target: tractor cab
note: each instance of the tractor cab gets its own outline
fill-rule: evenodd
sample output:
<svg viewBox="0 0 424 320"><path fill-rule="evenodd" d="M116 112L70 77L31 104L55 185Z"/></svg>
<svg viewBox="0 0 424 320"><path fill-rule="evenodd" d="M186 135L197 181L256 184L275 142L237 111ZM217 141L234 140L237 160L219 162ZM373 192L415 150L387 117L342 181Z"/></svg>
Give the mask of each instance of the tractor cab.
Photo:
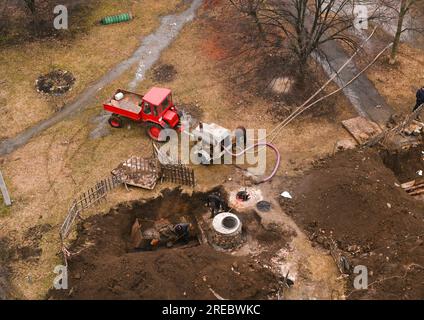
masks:
<svg viewBox="0 0 424 320"><path fill-rule="evenodd" d="M174 105L172 101L172 94L170 89L153 87L147 93L143 98L142 108L143 118L144 121L150 121L158 124L165 128L167 124L172 128L176 126L179 121L179 117Z"/></svg>

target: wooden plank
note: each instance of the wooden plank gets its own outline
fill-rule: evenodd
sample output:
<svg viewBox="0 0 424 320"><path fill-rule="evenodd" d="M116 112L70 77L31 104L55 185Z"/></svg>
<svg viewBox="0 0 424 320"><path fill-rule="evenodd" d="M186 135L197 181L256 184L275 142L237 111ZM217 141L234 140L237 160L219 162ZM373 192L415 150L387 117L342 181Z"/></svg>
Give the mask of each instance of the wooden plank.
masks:
<svg viewBox="0 0 424 320"><path fill-rule="evenodd" d="M415 180L411 180L413 181L404 182L406 183L401 184L401 188L406 189L408 189L414 186L415 184Z"/></svg>
<svg viewBox="0 0 424 320"><path fill-rule="evenodd" d="M416 185L412 187L405 191L410 192L411 192L418 189L423 188L424 188L424 183L422 183L417 185Z"/></svg>
<svg viewBox="0 0 424 320"><path fill-rule="evenodd" d="M12 203L10 197L9 193L7 188L2 174L0 170L0 187L3 197L4 204L7 206L11 206Z"/></svg>
<svg viewBox="0 0 424 320"><path fill-rule="evenodd" d="M417 189L412 192L409 193L409 195L414 196L420 195L424 194L424 187L420 187L422 188Z"/></svg>
<svg viewBox="0 0 424 320"><path fill-rule="evenodd" d="M424 178L420 178L406 182L402 184L401 183L401 187L407 191L408 191L412 188L415 188L424 184Z"/></svg>
<svg viewBox="0 0 424 320"><path fill-rule="evenodd" d="M381 133L382 129L376 123L369 120L363 117L357 117L342 121L343 126L353 137L360 145L364 143L373 137Z"/></svg>

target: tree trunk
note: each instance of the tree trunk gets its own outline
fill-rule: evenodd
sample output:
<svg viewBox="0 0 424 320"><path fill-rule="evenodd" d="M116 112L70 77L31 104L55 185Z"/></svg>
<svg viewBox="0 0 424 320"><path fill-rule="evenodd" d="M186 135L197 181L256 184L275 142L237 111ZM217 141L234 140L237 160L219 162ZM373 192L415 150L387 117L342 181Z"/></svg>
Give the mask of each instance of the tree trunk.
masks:
<svg viewBox="0 0 424 320"><path fill-rule="evenodd" d="M30 11L33 16L36 12L36 9L35 0L24 0L25 3L27 7Z"/></svg>
<svg viewBox="0 0 424 320"><path fill-rule="evenodd" d="M308 57L306 56L301 56L298 60L298 74L297 76L298 84L302 86L306 83L305 82L307 74L308 67L307 63L308 61Z"/></svg>
<svg viewBox="0 0 424 320"><path fill-rule="evenodd" d="M263 27L260 21L259 20L259 19L256 12L253 14L253 18L256 25L258 29L258 31L260 35L261 39L264 39L264 32Z"/></svg>
<svg viewBox="0 0 424 320"><path fill-rule="evenodd" d="M6 25L6 18L4 17L6 13L6 9L8 2L8 0L4 0L4 1L1 8L0 9L0 31L2 31L4 26Z"/></svg>
<svg viewBox="0 0 424 320"><path fill-rule="evenodd" d="M405 16L408 10L406 3L407 0L401 0L401 6L399 14L397 28L392 47L389 63L392 65L396 63L397 56L400 42L400 40L403 30L403 24Z"/></svg>

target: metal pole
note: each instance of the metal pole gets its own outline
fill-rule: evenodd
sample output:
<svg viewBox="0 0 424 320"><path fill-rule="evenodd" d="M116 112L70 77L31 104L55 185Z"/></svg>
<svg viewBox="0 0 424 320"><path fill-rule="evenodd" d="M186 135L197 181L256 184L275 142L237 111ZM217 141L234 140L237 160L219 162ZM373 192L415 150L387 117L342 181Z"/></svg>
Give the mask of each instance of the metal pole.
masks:
<svg viewBox="0 0 424 320"><path fill-rule="evenodd" d="M0 170L0 188L3 196L4 202L6 206L11 206L12 203L10 197L4 180L2 174Z"/></svg>

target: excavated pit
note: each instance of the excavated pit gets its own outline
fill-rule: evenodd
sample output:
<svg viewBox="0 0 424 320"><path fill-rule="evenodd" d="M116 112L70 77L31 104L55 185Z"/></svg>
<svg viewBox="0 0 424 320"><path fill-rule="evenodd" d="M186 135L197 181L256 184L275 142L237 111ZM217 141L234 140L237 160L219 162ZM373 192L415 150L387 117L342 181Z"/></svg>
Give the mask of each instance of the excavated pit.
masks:
<svg viewBox="0 0 424 320"><path fill-rule="evenodd" d="M420 145L417 147L412 148L402 151L397 151L381 150L380 155L383 161L384 165L392 171L398 179L400 183L404 183L418 178L424 178L418 174L424 170L424 145Z"/></svg>
<svg viewBox="0 0 424 320"><path fill-rule="evenodd" d="M191 195L183 193L181 189L164 190L160 196L151 199L135 201L120 204L113 208L106 214L99 214L89 217L77 225L77 237L70 247L70 251L75 254L68 260L69 290L50 290L47 298L60 299L216 299L213 291L225 298L234 299L266 299L274 296L279 289L279 277L247 255L239 254L233 255L226 251L238 248L228 248L217 250L213 242L213 228L209 209L205 206L208 195L217 191L227 199L227 195L223 189L219 187L205 193L195 192ZM140 222L142 231L154 227L158 222L175 224L183 222L190 223L194 226L189 243L179 243L170 248L161 246L148 251L134 250L130 237L132 226L137 218ZM260 220L253 211L238 213L233 211L239 219L243 227L241 231L245 239L247 234L257 242L264 244L269 248L273 246L280 248L288 241L282 236L271 239L263 239L264 230L260 224ZM227 218L223 224L230 228L235 222Z"/></svg>

